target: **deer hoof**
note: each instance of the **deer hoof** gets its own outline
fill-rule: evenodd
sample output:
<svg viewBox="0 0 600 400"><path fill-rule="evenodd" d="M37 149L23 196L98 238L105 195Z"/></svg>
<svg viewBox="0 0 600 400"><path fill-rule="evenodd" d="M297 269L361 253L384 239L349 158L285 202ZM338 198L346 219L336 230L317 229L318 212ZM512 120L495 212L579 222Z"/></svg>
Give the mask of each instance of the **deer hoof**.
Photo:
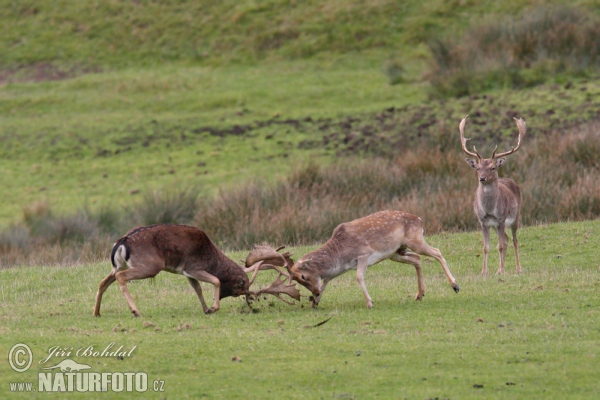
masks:
<svg viewBox="0 0 600 400"><path fill-rule="evenodd" d="M140 316L139 312L135 310L132 311L132 312L134 316L134 317L139 318Z"/></svg>
<svg viewBox="0 0 600 400"><path fill-rule="evenodd" d="M418 293L417 294L415 298L416 301L421 301L424 296L424 294Z"/></svg>
<svg viewBox="0 0 600 400"><path fill-rule="evenodd" d="M212 308L211 308L207 310L206 309L205 314L212 314L216 312L217 310L218 312L218 309Z"/></svg>
<svg viewBox="0 0 600 400"><path fill-rule="evenodd" d="M458 287L460 286L457 285L453 286L453 290L457 293L459 293L460 288Z"/></svg>

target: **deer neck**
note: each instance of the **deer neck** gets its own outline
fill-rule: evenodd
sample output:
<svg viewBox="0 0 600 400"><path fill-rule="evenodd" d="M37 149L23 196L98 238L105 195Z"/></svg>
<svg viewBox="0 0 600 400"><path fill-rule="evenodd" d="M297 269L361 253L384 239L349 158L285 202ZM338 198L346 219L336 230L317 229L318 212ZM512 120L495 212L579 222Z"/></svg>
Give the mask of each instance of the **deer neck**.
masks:
<svg viewBox="0 0 600 400"><path fill-rule="evenodd" d="M492 215L496 215L498 196L499 198L499 189L497 179L494 182L486 184L480 183L479 186L477 196L478 207L486 213L484 214Z"/></svg>
<svg viewBox="0 0 600 400"><path fill-rule="evenodd" d="M341 265L337 247L335 243L327 242L324 246L316 250L309 255L304 257L311 259L313 263L319 266L318 273L321 278L329 278L337 276L345 271L341 271Z"/></svg>

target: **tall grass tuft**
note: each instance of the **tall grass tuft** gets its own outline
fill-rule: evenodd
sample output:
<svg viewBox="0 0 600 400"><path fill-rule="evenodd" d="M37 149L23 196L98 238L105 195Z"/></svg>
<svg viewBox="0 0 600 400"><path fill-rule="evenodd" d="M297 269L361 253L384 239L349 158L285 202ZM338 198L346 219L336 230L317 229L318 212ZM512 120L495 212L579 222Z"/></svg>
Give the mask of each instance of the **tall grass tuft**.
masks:
<svg viewBox="0 0 600 400"><path fill-rule="evenodd" d="M461 96L473 94L492 88L519 88L533 86L565 74L583 75L600 70L600 17L573 6L543 6L534 8L515 18L488 18L469 27L461 37L432 39L428 44L433 56L431 69L428 76L434 94L444 96Z"/></svg>

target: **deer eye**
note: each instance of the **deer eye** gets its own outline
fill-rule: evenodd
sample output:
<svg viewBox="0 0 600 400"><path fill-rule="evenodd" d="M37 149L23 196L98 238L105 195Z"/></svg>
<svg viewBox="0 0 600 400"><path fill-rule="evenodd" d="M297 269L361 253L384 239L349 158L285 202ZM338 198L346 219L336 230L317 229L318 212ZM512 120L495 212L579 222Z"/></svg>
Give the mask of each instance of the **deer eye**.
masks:
<svg viewBox="0 0 600 400"><path fill-rule="evenodd" d="M301 275L301 279L304 280L305 280L307 279L303 276L305 275Z"/></svg>

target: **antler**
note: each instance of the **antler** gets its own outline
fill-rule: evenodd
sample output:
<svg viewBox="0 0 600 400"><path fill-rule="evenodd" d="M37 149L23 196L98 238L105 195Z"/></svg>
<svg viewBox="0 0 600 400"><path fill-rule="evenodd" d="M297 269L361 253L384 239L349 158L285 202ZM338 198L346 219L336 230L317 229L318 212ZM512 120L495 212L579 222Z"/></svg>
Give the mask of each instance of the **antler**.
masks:
<svg viewBox="0 0 600 400"><path fill-rule="evenodd" d="M250 284L252 284L258 270L263 270L274 269L289 279L289 283L291 283L291 278L289 271L294 262L291 258L292 254L288 252L281 254L277 251L284 249L286 246L281 246L275 249L267 245L255 245L255 249L249 253L245 261L246 271L249 272L255 271ZM287 274L281 271L278 267L284 267L288 270Z"/></svg>
<svg viewBox="0 0 600 400"><path fill-rule="evenodd" d="M503 157L511 154L517 151L519 148L521 144L521 140L524 135L525 135L526 131L526 122L521 118L518 119L514 117L513 118L515 121L519 131L518 141L517 146L512 149L512 150L502 153L495 155L496 149L494 151L492 155L492 159L495 158Z"/></svg>
<svg viewBox="0 0 600 400"><path fill-rule="evenodd" d="M278 298L284 302L288 304L294 304L280 297L280 294L285 294L294 299L299 301L301 296L299 291L294 284L289 283L285 284L285 279L283 280L279 279L284 275L280 273L276 279L269 287L262 289L256 292L249 292L257 297L261 294L270 294Z"/></svg>
<svg viewBox="0 0 600 400"><path fill-rule="evenodd" d="M462 150L468 155L473 156L471 157L476 157L481 160L482 158L477 152L475 146L473 146L474 152L470 152L466 146L466 142L471 139L469 138L465 138L464 135L464 129L468 115L461 120L459 127L460 135Z"/></svg>
<svg viewBox="0 0 600 400"><path fill-rule="evenodd" d="M250 281L250 285L252 285L259 271L273 269L277 271L278 275L275 281L268 287L255 292L248 292L257 298L260 294L270 294L289 304L293 304L281 298L279 294L286 294L296 300L300 300L300 294L295 285L291 283L292 280L289 271L293 264L292 255L288 252L282 254L277 252L286 246L281 246L275 249L267 245L255 245L255 249L248 254L245 263L247 273L254 272ZM283 275L289 281L286 285L284 280L280 279ZM284 272L280 267L286 268L288 273Z"/></svg>

